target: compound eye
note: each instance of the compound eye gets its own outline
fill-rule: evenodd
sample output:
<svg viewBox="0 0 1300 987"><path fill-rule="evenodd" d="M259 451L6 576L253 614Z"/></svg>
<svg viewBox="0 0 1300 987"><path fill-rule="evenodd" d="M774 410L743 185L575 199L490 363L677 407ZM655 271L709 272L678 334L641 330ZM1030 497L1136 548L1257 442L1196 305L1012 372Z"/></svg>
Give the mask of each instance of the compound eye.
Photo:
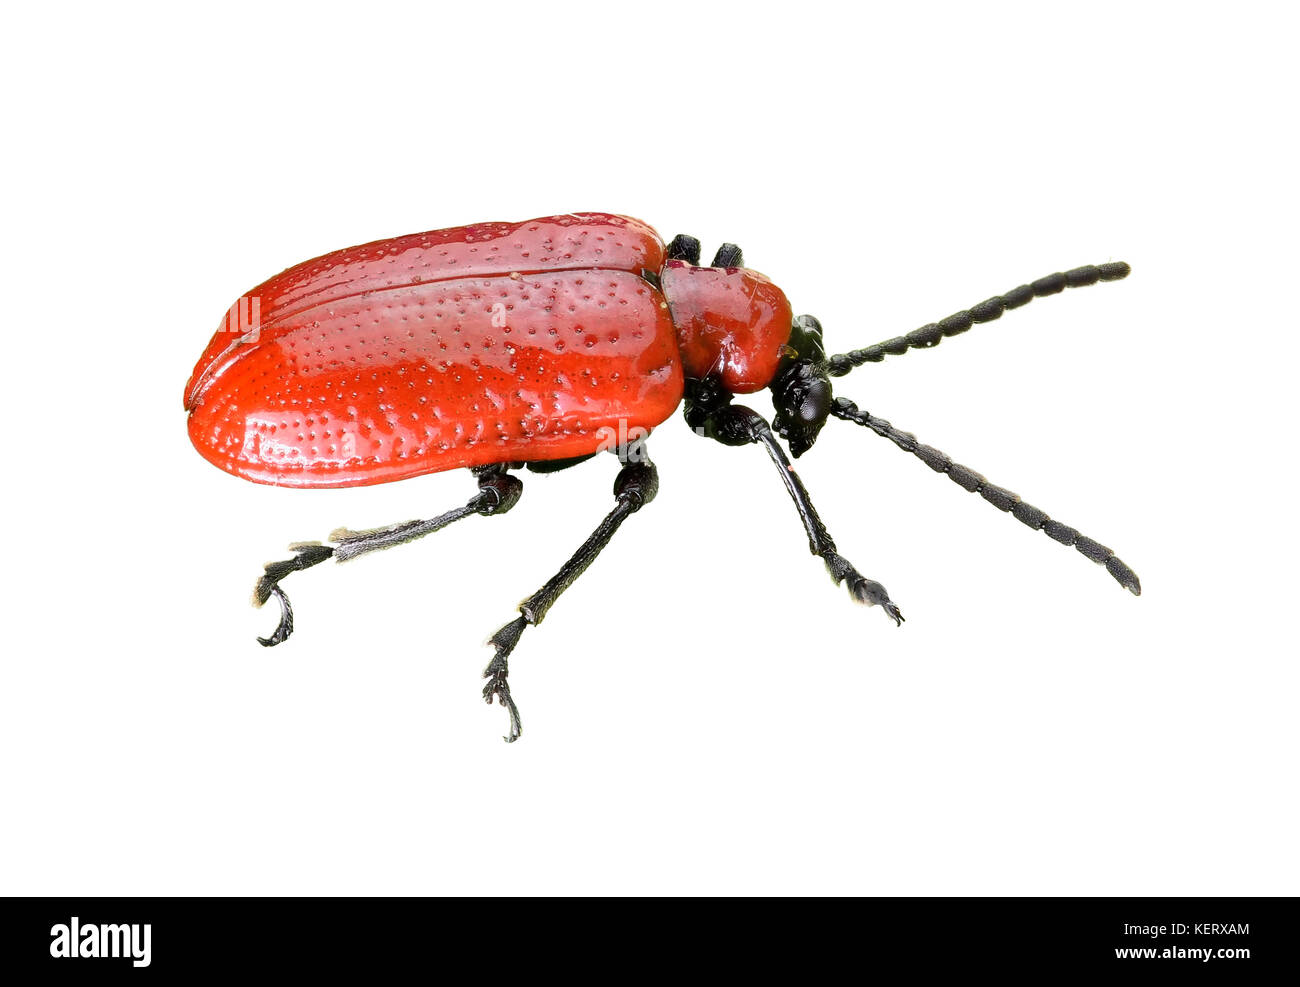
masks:
<svg viewBox="0 0 1300 987"><path fill-rule="evenodd" d="M810 424L824 420L829 413L830 401L830 387L825 381L817 380L810 385L808 392L799 405L798 414L803 421Z"/></svg>

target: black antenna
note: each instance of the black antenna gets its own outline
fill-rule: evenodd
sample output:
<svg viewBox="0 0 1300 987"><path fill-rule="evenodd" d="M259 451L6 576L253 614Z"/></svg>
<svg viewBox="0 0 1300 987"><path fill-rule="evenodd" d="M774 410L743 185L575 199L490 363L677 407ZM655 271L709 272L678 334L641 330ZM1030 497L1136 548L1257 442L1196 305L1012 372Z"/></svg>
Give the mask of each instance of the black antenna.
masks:
<svg viewBox="0 0 1300 987"><path fill-rule="evenodd" d="M936 323L931 323L910 333L861 349L830 357L828 369L831 376L839 377L866 363L882 362L886 355L901 355L911 348L924 349L938 345L944 338L964 333L975 324L992 321L1000 317L1004 311L1021 307L1034 299L1060 293L1067 287L1079 287L1126 278L1131 269L1126 262L1115 262L1095 266L1091 265L1049 275L1000 295L988 299L967 310L960 311Z"/></svg>
<svg viewBox="0 0 1300 987"><path fill-rule="evenodd" d="M1051 538L1065 545L1074 547L1087 558L1104 566L1117 581L1135 595L1141 595L1140 583L1136 574L1107 547L1083 535L1075 529L1051 518L1046 512L1025 502L1015 493L990 483L979 473L955 462L943 452L918 442L914 435L896 429L889 422L862 411L851 400L836 398L829 413L836 418L857 423L890 440L901 449L914 455L936 472L943 473L967 491L976 493L1001 511L1009 512L1018 520L1035 530L1041 530Z"/></svg>

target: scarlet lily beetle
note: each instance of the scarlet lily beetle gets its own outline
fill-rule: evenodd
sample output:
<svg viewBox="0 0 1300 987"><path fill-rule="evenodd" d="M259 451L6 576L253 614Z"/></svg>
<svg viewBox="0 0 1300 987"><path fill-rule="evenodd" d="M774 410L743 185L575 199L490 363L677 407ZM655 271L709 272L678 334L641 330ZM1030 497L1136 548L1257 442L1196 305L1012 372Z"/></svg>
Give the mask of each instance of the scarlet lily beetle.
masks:
<svg viewBox="0 0 1300 987"><path fill-rule="evenodd" d="M587 569L627 518L655 499L658 472L646 453L645 437L684 402L686 422L700 434L726 445L760 444L776 467L807 533L811 551L857 603L879 607L900 626L904 618L883 585L860 574L838 551L778 440L783 439L796 459L812 447L828 417L863 425L1018 520L1104 566L1122 586L1139 595L1139 578L1111 550L832 391L831 379L914 348L928 348L1040 297L1129 275L1127 263L1109 263L1052 274L909 333L863 349L826 356L821 324L810 315L794 317L788 300L768 278L745 267L740 247L724 243L707 266L700 266L700 241L681 234L665 245L653 229L634 218L584 212L515 223L487 223L404 236L340 250L292 267L252 290L232 307L193 371L184 396L190 438L203 457L237 477L286 487L321 488L374 484L468 466L479 490L466 504L435 517L365 531L335 530L329 544L291 544L294 558L267 564L253 594L256 607L276 597L281 619L264 646L280 645L293 631L293 611L280 583L290 574L332 559L340 562L419 538L472 515L503 515L517 504L524 485L511 471L553 472L609 450L622 462L614 484L615 506L571 558L493 637L483 696L509 710L511 742L522 730L508 682L508 660L526 626L539 624L560 595ZM770 389L776 413L771 423L734 397Z"/></svg>

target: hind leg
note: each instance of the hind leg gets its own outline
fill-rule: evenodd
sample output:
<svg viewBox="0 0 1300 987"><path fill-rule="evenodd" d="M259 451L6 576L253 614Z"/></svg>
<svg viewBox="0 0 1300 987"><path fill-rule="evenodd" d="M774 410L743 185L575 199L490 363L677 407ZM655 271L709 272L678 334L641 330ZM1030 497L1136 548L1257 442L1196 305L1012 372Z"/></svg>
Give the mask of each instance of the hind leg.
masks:
<svg viewBox="0 0 1300 987"><path fill-rule="evenodd" d="M293 559L268 563L254 590L253 603L259 608L273 596L280 603L280 622L270 637L257 639L265 647L275 646L286 640L293 632L293 609L279 583L290 574L315 566L332 558L340 562L417 539L441 529L460 519L474 515L492 516L507 513L522 495L522 481L508 474L506 465L494 465L475 469L479 490L466 504L431 519L405 522L381 528L357 532L338 528L329 538L335 544L299 543L288 546L297 553Z"/></svg>

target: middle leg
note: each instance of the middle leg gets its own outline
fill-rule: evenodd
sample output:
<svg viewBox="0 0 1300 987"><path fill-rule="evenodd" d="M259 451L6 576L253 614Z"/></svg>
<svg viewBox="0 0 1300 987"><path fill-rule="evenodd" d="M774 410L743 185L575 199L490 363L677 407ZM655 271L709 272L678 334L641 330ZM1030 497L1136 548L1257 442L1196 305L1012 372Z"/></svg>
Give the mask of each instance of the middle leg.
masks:
<svg viewBox="0 0 1300 987"><path fill-rule="evenodd" d="M560 595L586 570L609 542L624 520L654 499L658 486L657 470L645 452L643 443L638 442L617 451L624 463L614 482L615 506L578 550L544 586L519 606L520 616L500 628L488 641L496 652L482 675L488 681L483 690L484 700L491 705L494 698L509 712L510 732L504 738L508 743L517 740L522 730L518 709L511 695L508 680L508 659L527 626L539 624Z"/></svg>

